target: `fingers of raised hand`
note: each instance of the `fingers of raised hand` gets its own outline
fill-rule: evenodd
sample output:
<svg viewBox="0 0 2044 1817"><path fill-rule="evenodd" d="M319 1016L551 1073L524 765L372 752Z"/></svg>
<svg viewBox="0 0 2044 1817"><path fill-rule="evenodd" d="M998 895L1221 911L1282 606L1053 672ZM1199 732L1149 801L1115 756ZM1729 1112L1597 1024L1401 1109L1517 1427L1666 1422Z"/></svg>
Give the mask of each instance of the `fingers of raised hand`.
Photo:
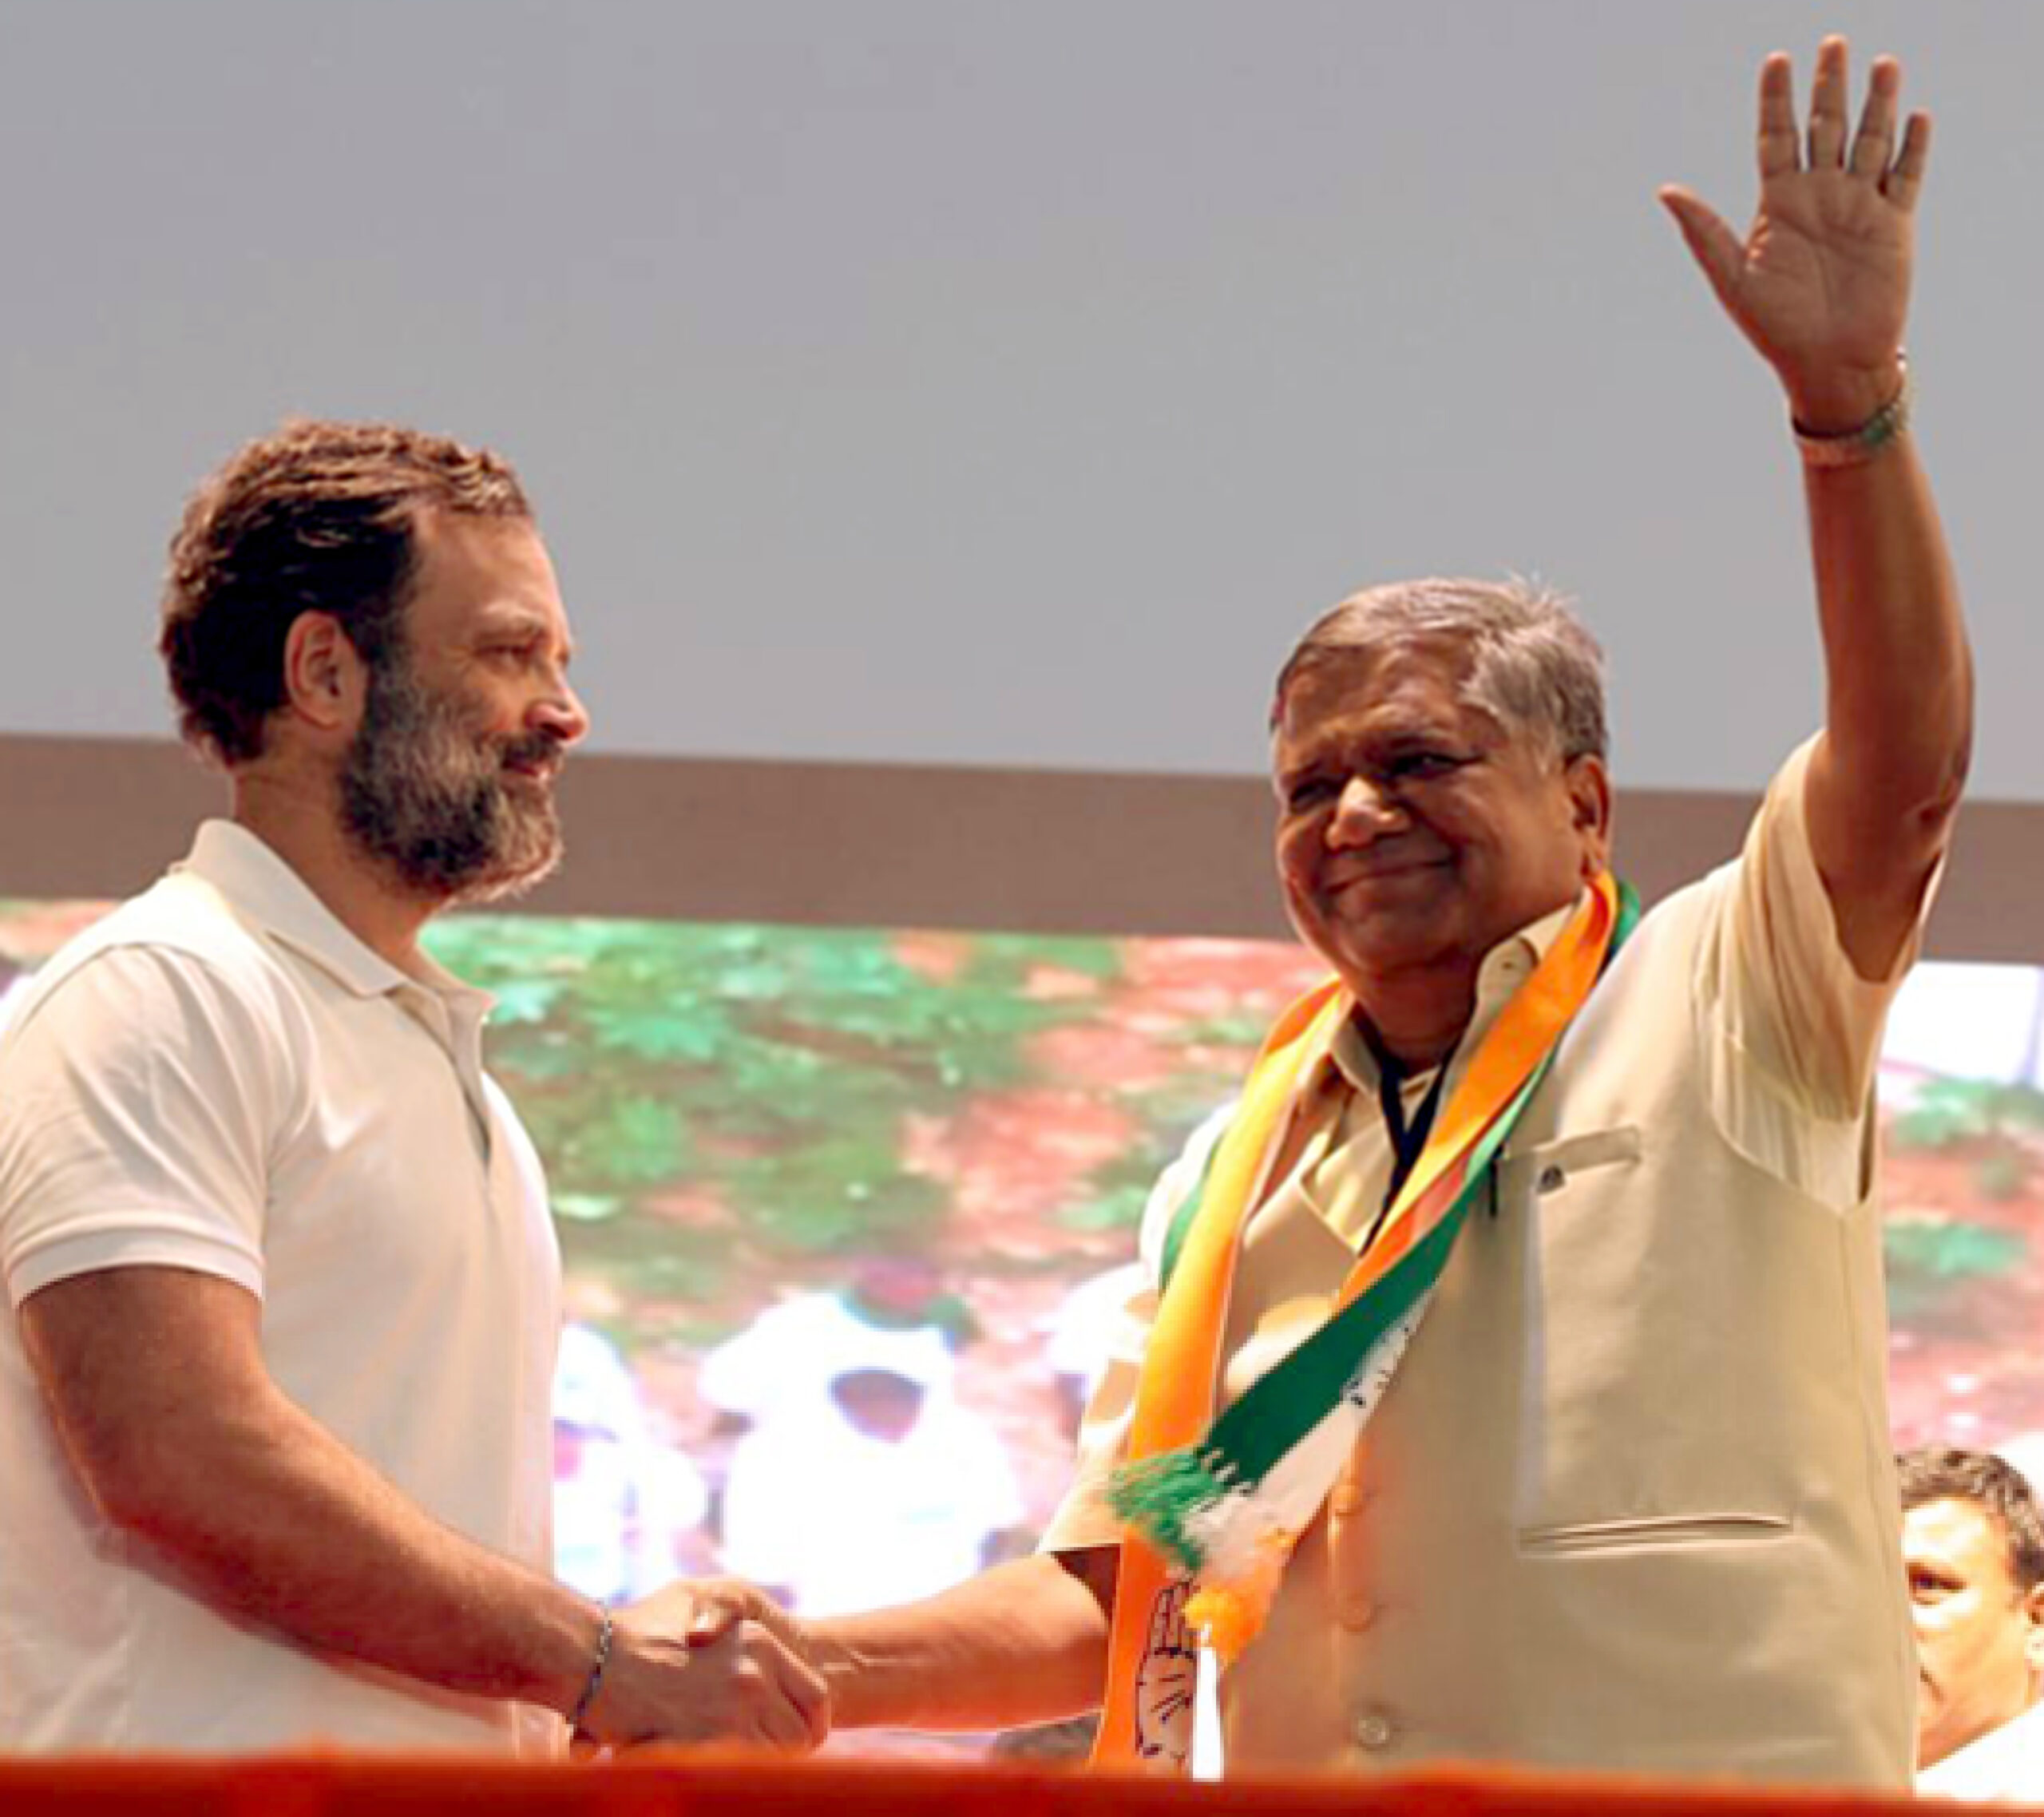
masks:
<svg viewBox="0 0 2044 1817"><path fill-rule="evenodd" d="M1835 36L1824 40L1819 49L1812 87L1807 143L1807 163L1812 171L1838 167L1846 137L1850 109L1846 43Z"/></svg>
<svg viewBox="0 0 2044 1817"><path fill-rule="evenodd" d="M1906 212L1914 208L1921 187L1931 147L1931 125L1929 115L1919 112L1909 116L1899 151L1882 182L1883 192L1898 207Z"/></svg>
<svg viewBox="0 0 2044 1817"><path fill-rule="evenodd" d="M1876 59L1869 74L1867 96L1849 153L1848 166L1855 176L1878 181L1885 174L1894 152L1896 99L1899 86L1899 66L1891 57Z"/></svg>
<svg viewBox="0 0 2044 1817"><path fill-rule="evenodd" d="M1919 113L1909 117L1898 152L1895 137L1902 72L1895 58L1883 56L1872 64L1860 120L1848 141L1850 113L1848 46L1842 38L1825 39L1819 49L1812 87L1807 133L1798 132L1792 61L1785 53L1775 53L1765 60L1761 69L1757 144L1760 173L1764 181L1806 169L1812 172L1840 169L1877 186L1888 199L1906 209L1912 204L1922 179L1929 142L1929 117Z"/></svg>
<svg viewBox="0 0 2044 1817"><path fill-rule="evenodd" d="M1849 168L1854 176L1875 183L1891 201L1906 211L1913 206L1920 187L1929 149L1931 122L1927 115L1919 112L1908 116L1899 152L1896 148L1896 123L1901 79L1900 65L1891 56L1877 58L1870 72L1868 95L1852 149Z"/></svg>
<svg viewBox="0 0 2044 1817"><path fill-rule="evenodd" d="M1777 52L1764 60L1761 72L1757 144L1760 176L1765 180L1798 169L1800 160L1794 101L1792 65L1787 53Z"/></svg>

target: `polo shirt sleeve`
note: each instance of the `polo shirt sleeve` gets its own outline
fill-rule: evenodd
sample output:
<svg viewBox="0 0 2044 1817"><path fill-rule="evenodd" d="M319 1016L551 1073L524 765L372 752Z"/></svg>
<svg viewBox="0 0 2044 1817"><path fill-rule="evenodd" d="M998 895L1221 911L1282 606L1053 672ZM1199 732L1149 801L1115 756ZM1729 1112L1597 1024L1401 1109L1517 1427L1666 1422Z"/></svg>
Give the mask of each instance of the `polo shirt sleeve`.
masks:
<svg viewBox="0 0 2044 1817"><path fill-rule="evenodd" d="M241 991L204 961L152 947L117 947L93 956L33 1004L0 1052L0 1267L12 1304L63 1278L119 1266L173 1266L227 1278L260 1296L268 1137L280 1083L281 1043Z"/></svg>
<svg viewBox="0 0 2044 1817"><path fill-rule="evenodd" d="M1927 886L1915 931L1885 979L1861 979L1844 950L1810 843L1804 793L1814 738L1795 750L1773 781L1737 863L1710 879L1717 910L1700 955L1694 1001L1701 1059L1713 1111L1725 1137L1749 1160L1811 1196L1840 1208L1858 1201L1868 1186L1873 1079L1887 1010L1915 958L1937 879Z"/></svg>
<svg viewBox="0 0 2044 1817"><path fill-rule="evenodd" d="M1232 1103L1214 1114L1193 1133L1182 1151L1160 1175L1145 1206L1138 1238L1143 1276L1114 1324L1103 1368L1081 1422L1073 1481L1038 1543L1039 1552L1056 1553L1116 1545L1122 1537L1122 1524L1103 1500L1107 1479L1126 1455L1141 1368L1157 1311L1163 1249L1171 1224L1203 1174L1207 1158L1234 1112Z"/></svg>

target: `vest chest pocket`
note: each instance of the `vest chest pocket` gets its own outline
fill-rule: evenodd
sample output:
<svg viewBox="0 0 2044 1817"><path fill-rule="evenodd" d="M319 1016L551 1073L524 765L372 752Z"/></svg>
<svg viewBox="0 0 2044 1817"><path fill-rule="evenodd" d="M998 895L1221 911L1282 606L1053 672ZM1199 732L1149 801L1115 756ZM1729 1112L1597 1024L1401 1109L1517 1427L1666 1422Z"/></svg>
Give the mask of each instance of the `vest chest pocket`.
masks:
<svg viewBox="0 0 2044 1817"><path fill-rule="evenodd" d="M1638 1165L1642 1154L1641 1132L1636 1125L1623 1125L1552 1140L1513 1152L1510 1147L1497 1172L1495 1185L1499 1209L1533 1205L1563 1193L1579 1177L1610 1168Z"/></svg>

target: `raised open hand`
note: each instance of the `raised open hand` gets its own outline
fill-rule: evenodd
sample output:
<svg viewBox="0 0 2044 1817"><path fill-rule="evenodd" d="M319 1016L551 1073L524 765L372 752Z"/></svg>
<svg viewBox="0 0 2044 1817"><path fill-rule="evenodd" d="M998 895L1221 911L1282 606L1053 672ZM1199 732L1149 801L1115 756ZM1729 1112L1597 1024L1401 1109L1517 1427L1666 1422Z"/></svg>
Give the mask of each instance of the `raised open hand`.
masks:
<svg viewBox="0 0 2044 1817"><path fill-rule="evenodd" d="M1690 190L1671 184L1659 192L1720 300L1744 333L1781 376L1799 422L1817 431L1845 430L1864 422L1895 394L1914 253L1911 218L1930 149L1930 118L1920 112L1909 117L1898 148L1896 125L1901 71L1891 57L1874 61L1857 129L1851 132L1847 43L1834 36L1819 47L1806 134L1798 130L1791 60L1781 52L1767 57L1761 72L1757 143L1760 191L1757 214L1744 239Z"/></svg>

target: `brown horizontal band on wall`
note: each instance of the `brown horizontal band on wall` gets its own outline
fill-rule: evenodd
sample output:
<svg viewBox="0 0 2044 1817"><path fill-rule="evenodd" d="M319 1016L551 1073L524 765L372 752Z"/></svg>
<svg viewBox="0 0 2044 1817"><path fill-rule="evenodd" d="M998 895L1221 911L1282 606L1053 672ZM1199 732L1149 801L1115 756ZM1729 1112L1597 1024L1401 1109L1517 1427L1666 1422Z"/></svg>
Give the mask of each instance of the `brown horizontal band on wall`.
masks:
<svg viewBox="0 0 2044 1817"><path fill-rule="evenodd" d="M570 762L561 786L571 853L561 874L516 905L535 912L827 924L1281 937L1286 932L1270 861L1271 798L1262 779L941 766L588 755ZM172 741L0 736L0 897L119 897L141 887L185 849L194 824L224 806L225 785ZM1931 956L2044 964L2044 805L1978 803L1967 808L1927 946ZM1618 809L1619 864L1650 902L1735 852L1753 802L1736 794L1622 790Z"/></svg>

